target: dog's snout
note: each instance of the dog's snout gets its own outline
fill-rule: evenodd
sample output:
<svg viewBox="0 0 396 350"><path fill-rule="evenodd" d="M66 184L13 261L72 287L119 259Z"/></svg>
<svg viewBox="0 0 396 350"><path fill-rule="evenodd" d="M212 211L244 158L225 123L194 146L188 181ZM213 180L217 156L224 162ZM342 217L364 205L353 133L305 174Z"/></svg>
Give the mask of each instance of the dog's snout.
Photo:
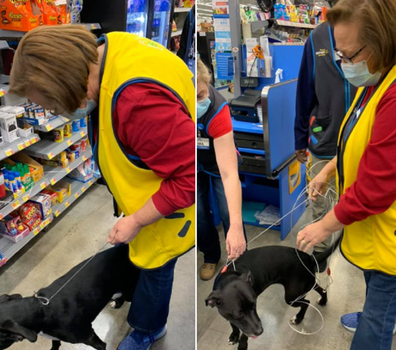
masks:
<svg viewBox="0 0 396 350"><path fill-rule="evenodd" d="M256 330L255 335L257 336L261 336L259 335L263 334L264 331L263 327L260 327L260 328Z"/></svg>

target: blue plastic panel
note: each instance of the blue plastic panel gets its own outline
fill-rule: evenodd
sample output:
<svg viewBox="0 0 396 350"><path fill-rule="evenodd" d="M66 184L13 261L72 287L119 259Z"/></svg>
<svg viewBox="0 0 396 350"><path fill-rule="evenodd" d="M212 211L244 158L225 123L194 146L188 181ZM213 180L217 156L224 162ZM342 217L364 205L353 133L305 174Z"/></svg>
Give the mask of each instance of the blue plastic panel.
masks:
<svg viewBox="0 0 396 350"><path fill-rule="evenodd" d="M233 130L236 132L241 132L257 134L263 134L263 126L259 123L255 123L240 121L238 121L233 118L232 117Z"/></svg>
<svg viewBox="0 0 396 350"><path fill-rule="evenodd" d="M273 84L275 81L275 72L279 69L283 69L283 77L282 81L292 80L298 77L301 62L303 53L304 47L303 45L270 45L270 49L273 60L273 78L259 78L259 85L256 89L260 90L265 86ZM242 70L245 73L241 75L246 77L246 47L247 46L243 45L242 50L243 63Z"/></svg>
<svg viewBox="0 0 396 350"><path fill-rule="evenodd" d="M149 1L141 0L128 0L127 15L127 23L126 27L128 32L144 37L147 37L147 24L148 16L147 18L148 11Z"/></svg>
<svg viewBox="0 0 396 350"><path fill-rule="evenodd" d="M296 80L285 84L274 85L274 86L270 88L268 96L268 107L267 111L268 115L269 139L269 145L271 164L271 172L288 160L294 153L294 132L295 110L296 98L297 82Z"/></svg>

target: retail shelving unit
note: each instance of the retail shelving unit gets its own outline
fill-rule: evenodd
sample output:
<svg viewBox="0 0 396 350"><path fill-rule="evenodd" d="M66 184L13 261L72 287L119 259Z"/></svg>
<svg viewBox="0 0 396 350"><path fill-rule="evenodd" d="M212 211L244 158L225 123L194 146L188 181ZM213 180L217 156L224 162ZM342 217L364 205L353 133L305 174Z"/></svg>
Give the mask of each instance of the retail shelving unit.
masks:
<svg viewBox="0 0 396 350"><path fill-rule="evenodd" d="M90 187L97 181L96 177L86 183L70 179L65 179L68 174L92 156L92 149L89 147L79 155L81 156L65 168L58 167L44 166L44 177L39 181L29 190L19 197L10 201L7 205L0 209L0 219L5 217L28 201L31 198L38 194L44 189L50 185L54 185L63 179L71 184L71 195L64 202L57 205L52 209L52 214L37 228L31 232L17 243L15 243L4 237L0 237L0 253L4 256L4 260L0 262L0 266L4 265L10 259L56 218L58 217L83 194ZM71 137L65 140L61 143L57 143L48 139L40 140L39 136L35 134L26 139L19 139L14 143L4 145L0 150L0 160L12 155L24 149L26 154L36 157L49 160L54 158L57 155L87 135L87 128L82 128L79 132L73 133ZM41 131L48 132L69 121L65 118L59 118L37 127Z"/></svg>

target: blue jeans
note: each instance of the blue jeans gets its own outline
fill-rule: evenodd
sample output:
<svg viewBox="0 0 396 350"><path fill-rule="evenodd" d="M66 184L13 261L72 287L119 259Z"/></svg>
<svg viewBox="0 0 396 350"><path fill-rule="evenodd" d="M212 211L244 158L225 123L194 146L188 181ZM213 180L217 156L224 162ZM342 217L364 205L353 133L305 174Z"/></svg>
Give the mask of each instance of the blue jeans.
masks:
<svg viewBox="0 0 396 350"><path fill-rule="evenodd" d="M396 276L391 276L376 272L364 272L367 287L366 292L366 299L360 321L351 345L351 350L390 350L392 346L393 334L396 318Z"/></svg>
<svg viewBox="0 0 396 350"><path fill-rule="evenodd" d="M204 263L210 263L217 264L221 256L221 250L218 232L212 220L210 213L209 197L210 185L210 181L212 181L212 185L217 199L220 215L223 225L225 236L227 235L230 225L228 206L222 181L220 177L211 176L203 172L199 172L197 175L197 238L199 250L204 253Z"/></svg>
<svg viewBox="0 0 396 350"><path fill-rule="evenodd" d="M147 333L152 333L157 331L166 325L169 312L169 307L172 291L174 276L174 270L177 259L174 259L161 268L154 270L141 270L138 282L132 300L128 316L128 322L133 329Z"/></svg>

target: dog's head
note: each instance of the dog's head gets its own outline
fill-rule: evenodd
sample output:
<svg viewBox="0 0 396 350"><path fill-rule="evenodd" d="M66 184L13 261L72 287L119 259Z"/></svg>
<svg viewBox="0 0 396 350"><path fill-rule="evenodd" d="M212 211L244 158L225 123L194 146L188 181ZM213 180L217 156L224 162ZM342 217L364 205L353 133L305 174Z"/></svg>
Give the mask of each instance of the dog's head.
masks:
<svg viewBox="0 0 396 350"><path fill-rule="evenodd" d="M25 338L31 342L36 342L37 338L37 333L22 326L10 319L10 315L3 314L2 310L2 306L11 301L18 299L22 299L22 295L4 295L0 297L0 350L6 349L13 345L16 342L23 341Z"/></svg>
<svg viewBox="0 0 396 350"><path fill-rule="evenodd" d="M257 313L256 306L257 297L253 288L254 282L252 274L249 272L234 279L228 283L220 290L214 290L205 301L206 302L206 306L217 307L221 316L240 329L245 334L250 337L257 337L263 333L263 327L260 319Z"/></svg>

